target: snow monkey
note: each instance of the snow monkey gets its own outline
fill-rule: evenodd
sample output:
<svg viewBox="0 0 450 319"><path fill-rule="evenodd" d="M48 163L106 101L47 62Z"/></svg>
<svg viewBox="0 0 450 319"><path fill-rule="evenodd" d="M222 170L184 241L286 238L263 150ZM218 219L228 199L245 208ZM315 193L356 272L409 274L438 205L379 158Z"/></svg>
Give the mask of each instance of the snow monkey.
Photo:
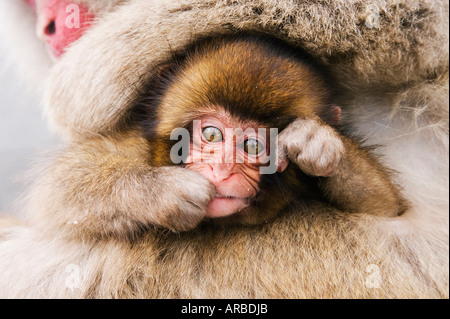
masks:
<svg viewBox="0 0 450 319"><path fill-rule="evenodd" d="M26 222L4 220L0 221L0 297L100 298L448 298L448 45L448 5L448 1L343 1L112 0L4 0L0 2L0 21L12 24L0 29L3 44L24 46L12 54L25 77L33 73L39 84L46 82L42 104L52 127L70 144L49 163L31 191ZM319 72L293 50L303 50L326 70L330 91ZM54 58L50 70L41 68L45 50L40 42L30 49L37 32ZM380 145L369 152L351 139L360 135L365 145ZM266 37L223 36L261 31ZM205 65L213 63L219 72L209 73ZM396 171L393 183L384 166ZM282 39L289 47L267 38ZM226 62L234 66L235 71L226 68Z"/></svg>
<svg viewBox="0 0 450 319"><path fill-rule="evenodd" d="M407 206L385 169L365 150L356 143L337 132L331 125L337 125L341 109L332 103L330 90L318 71L312 68L295 53L280 43L255 35L217 37L197 43L182 57L178 57L162 66L157 77L150 82L142 99L136 108L136 118L142 117L143 137L139 137L137 132L111 141L104 137L91 139L75 146L57 160L53 169L37 188L41 192L46 188L52 198L36 217L48 227L52 225L66 235L87 238L110 236L134 238L152 226L162 226L174 231L189 231L205 220L216 223L252 225L269 221L288 205L310 199L321 201L345 212L394 217L402 214ZM183 127L187 135L184 147L177 149L179 142L174 134Z"/></svg>

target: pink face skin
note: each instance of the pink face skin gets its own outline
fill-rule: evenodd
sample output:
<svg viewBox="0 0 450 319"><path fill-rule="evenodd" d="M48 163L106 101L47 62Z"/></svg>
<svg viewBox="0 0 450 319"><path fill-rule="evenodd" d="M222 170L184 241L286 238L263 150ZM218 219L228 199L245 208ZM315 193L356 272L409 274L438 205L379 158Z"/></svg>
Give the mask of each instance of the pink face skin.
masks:
<svg viewBox="0 0 450 319"><path fill-rule="evenodd" d="M268 136L258 135L258 124L253 122L243 122L221 113L207 114L200 118L199 125L194 125L193 138L191 146L191 153L187 160L186 168L196 171L209 180L216 189L216 198L211 201L208 207L207 216L212 218L223 217L236 213L247 207L251 198L257 195L259 189L260 173L259 168L266 162L270 148L268 144ZM212 139L210 132L216 132L216 141L207 141L208 137ZM287 163L281 163L278 171L286 169ZM250 145L246 148L243 143ZM237 132L233 129L242 129Z"/></svg>
<svg viewBox="0 0 450 319"><path fill-rule="evenodd" d="M90 13L88 8L82 5L72 3L75 1L65 0L25 0L31 7L35 9L37 16L37 33L40 38L46 42L49 51L53 57L58 58L63 54L69 45L81 37L90 26L95 17L92 13Z"/></svg>

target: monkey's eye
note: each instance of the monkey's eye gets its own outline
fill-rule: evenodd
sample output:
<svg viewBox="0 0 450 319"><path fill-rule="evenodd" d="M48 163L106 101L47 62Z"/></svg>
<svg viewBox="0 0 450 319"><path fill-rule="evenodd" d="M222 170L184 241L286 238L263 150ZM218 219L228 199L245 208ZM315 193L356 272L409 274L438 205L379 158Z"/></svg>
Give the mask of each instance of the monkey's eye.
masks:
<svg viewBox="0 0 450 319"><path fill-rule="evenodd" d="M244 151L250 155L257 155L261 153L264 149L264 147L262 144L262 143L255 139L247 139L244 143L243 145Z"/></svg>
<svg viewBox="0 0 450 319"><path fill-rule="evenodd" d="M214 143L222 142L223 138L222 133L218 128L211 126L203 129L203 135L205 139L209 142Z"/></svg>

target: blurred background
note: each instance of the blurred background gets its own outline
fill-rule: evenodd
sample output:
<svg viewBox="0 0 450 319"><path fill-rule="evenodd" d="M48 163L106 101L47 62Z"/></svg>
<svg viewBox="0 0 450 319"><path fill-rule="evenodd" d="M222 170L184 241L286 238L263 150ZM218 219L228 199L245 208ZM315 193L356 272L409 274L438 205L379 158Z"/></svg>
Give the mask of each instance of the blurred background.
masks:
<svg viewBox="0 0 450 319"><path fill-rule="evenodd" d="M14 68L6 61L4 48L0 47L0 213L14 214L17 210L15 202L23 193L30 179L26 176L32 162L37 160L42 152L57 144L57 138L50 134L42 115L39 105L40 97L27 91L22 81L18 80L19 76Z"/></svg>

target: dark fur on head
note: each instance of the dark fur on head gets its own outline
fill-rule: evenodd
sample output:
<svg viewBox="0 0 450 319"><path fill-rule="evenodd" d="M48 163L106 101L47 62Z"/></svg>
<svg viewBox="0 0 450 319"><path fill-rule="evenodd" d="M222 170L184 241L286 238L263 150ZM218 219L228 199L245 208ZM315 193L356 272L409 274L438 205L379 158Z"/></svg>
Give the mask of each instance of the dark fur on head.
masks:
<svg viewBox="0 0 450 319"><path fill-rule="evenodd" d="M145 114L143 120L149 140L168 135L174 127L187 127L196 115L199 107L219 105L232 115L240 116L282 129L299 116L317 115L326 123L335 127L339 121L339 112L332 103L333 94L330 85L322 74L323 70L300 50L295 50L281 41L258 34L245 34L206 38L196 42L185 50L183 54L174 54L172 60L160 66L159 71L146 87L144 95L137 109Z"/></svg>
<svg viewBox="0 0 450 319"><path fill-rule="evenodd" d="M303 59L300 53L277 41L258 35L243 35L204 39L190 47L185 55L176 57L172 62L161 66L157 76L153 81L139 107L144 110L144 125L147 137L152 143L150 161L154 166L168 166L173 165L170 159L170 149L177 141L170 141L170 133L177 128L186 128L191 130L193 121L201 115L202 109L217 111L223 110L230 115L260 123L261 127L276 128L280 132L295 119L316 116L331 125L337 125L340 110L331 103L331 92L328 85L319 72ZM240 213L221 220L251 224L255 224L271 218L295 198L317 198L319 192L311 191L315 189L315 181L301 172L296 165L290 165L285 172L262 176L259 187L261 191L252 201L251 205ZM274 202L269 194L280 194Z"/></svg>

